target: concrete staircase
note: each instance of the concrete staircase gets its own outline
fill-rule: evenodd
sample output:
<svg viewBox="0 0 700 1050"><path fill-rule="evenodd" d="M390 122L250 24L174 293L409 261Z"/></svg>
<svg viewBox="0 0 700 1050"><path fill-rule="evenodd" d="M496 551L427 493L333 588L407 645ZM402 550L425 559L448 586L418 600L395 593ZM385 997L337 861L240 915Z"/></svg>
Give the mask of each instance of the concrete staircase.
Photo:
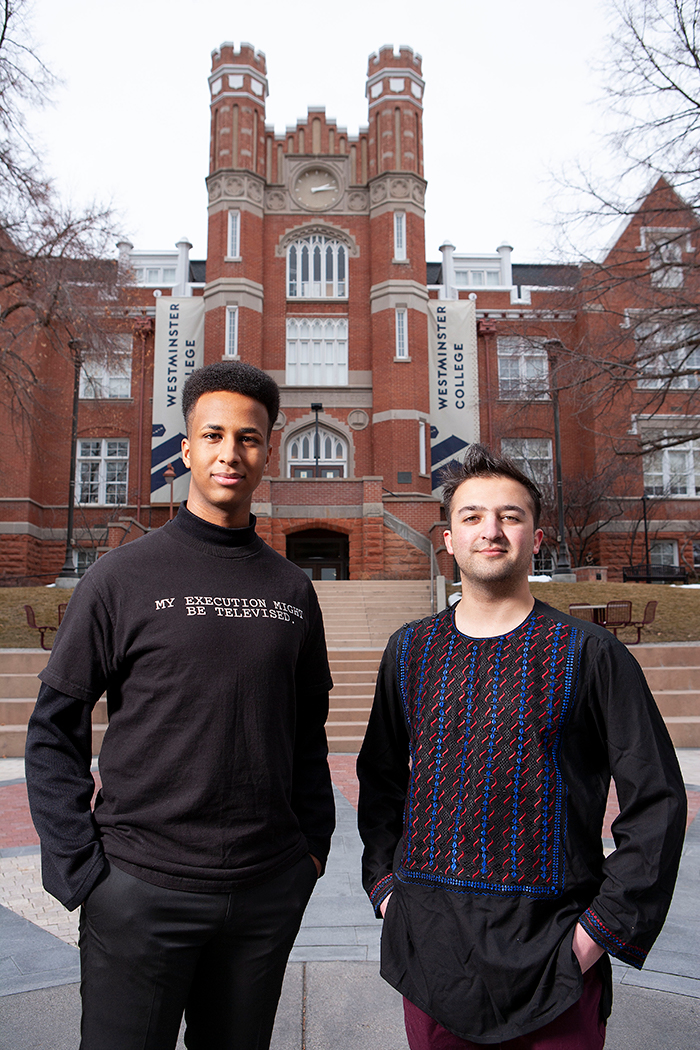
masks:
<svg viewBox="0 0 700 1050"><path fill-rule="evenodd" d="M681 643L669 643L643 644L632 646L630 650L643 668L647 680L675 746L700 748L700 644L693 642Z"/></svg>
<svg viewBox="0 0 700 1050"><path fill-rule="evenodd" d="M315 584L324 611L331 667L334 681L327 729L330 749L334 752L356 753L362 741L373 697L376 676L383 650L390 634L405 622L430 613L429 587L427 583L379 582L350 581ZM700 748L700 643L665 643L634 646L630 649L642 667L676 747ZM45 665L49 654L41 649L0 649L0 757L21 757L24 752L26 729L39 686L36 676ZM106 726L106 702L103 698L96 706L93 718L93 753L98 753Z"/></svg>
<svg viewBox="0 0 700 1050"><path fill-rule="evenodd" d="M331 581L314 583L322 607L334 687L330 696L330 711L327 729L330 750L334 752L357 753L363 738L372 703L377 672L383 651L390 635L404 623L430 614L430 581Z"/></svg>
<svg viewBox="0 0 700 1050"><path fill-rule="evenodd" d="M45 667L50 653L40 649L0 649L0 757L20 757L24 755L27 725L32 712L41 683L36 676ZM106 700L100 699L93 712L93 754L98 754L107 724Z"/></svg>

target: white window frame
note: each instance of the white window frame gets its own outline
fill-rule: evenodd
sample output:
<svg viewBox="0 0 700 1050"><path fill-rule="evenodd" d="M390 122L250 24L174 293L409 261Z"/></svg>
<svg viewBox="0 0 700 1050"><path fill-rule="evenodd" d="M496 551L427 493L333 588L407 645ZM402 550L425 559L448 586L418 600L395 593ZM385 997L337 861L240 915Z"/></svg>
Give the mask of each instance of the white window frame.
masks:
<svg viewBox="0 0 700 1050"><path fill-rule="evenodd" d="M287 297L291 299L308 298L332 298L347 299L349 283L349 251L347 245L339 240L329 238L321 234L310 234L291 243L287 249L287 274L286 279ZM329 274L329 263L333 273Z"/></svg>
<svg viewBox="0 0 700 1050"><path fill-rule="evenodd" d="M81 362L79 396L81 400L125 400L131 398L132 358L132 336L128 334L111 336L111 341L114 345L99 353L91 354L88 350L83 354Z"/></svg>
<svg viewBox="0 0 700 1050"><path fill-rule="evenodd" d="M143 264L133 270L134 278L135 283L140 286L153 287L171 287L175 285L177 268L176 265L168 266L161 266L157 265L151 266Z"/></svg>
<svg viewBox="0 0 700 1050"><path fill-rule="evenodd" d="M500 270L482 269L477 269L473 270L455 270L455 284L462 286L473 287L494 287L501 286L501 277Z"/></svg>
<svg viewBox="0 0 700 1050"><path fill-rule="evenodd" d="M294 433L286 440L287 477L315 477L316 458L315 454L316 426L312 425ZM346 438L327 427L319 425L318 430L319 447L318 468L320 477L347 477L348 469L348 446ZM330 456L328 454L330 442ZM299 473L306 470L306 474Z"/></svg>
<svg viewBox="0 0 700 1050"><path fill-rule="evenodd" d="M76 474L75 501L77 505L88 506L126 506L128 501L128 484L130 443L128 438L94 438L79 438L76 453ZM94 498L82 499L86 494ZM94 490L86 492L86 488Z"/></svg>
<svg viewBox="0 0 700 1050"><path fill-rule="evenodd" d="M640 377L637 381L638 389L650 390L669 389L697 389L700 384L700 334L694 325L687 323L667 323L663 320L656 323L643 323L638 325L635 331L635 337L640 356L637 363L641 372L650 372L649 378ZM698 341L699 345L691 348L681 344L686 337ZM673 376L674 370L680 370L683 374ZM667 374L663 376L658 375L659 370Z"/></svg>
<svg viewBox="0 0 700 1050"><path fill-rule="evenodd" d="M641 231L641 247L649 253L649 267L652 286L663 288L675 288L682 287L684 283L684 272L682 262L683 252L691 252L690 236L687 228L644 227Z"/></svg>
<svg viewBox="0 0 700 1050"><path fill-rule="evenodd" d="M226 258L230 260L240 260L240 237L241 215L240 210L229 210L228 215L227 238L227 254Z"/></svg>
<svg viewBox="0 0 700 1050"><path fill-rule="evenodd" d="M395 307L395 360L409 360L408 325L408 308L404 306Z"/></svg>
<svg viewBox="0 0 700 1050"><path fill-rule="evenodd" d="M520 438L501 438L501 453L514 461L519 468L541 488L551 488L553 484L553 471L552 442L550 438L530 437Z"/></svg>
<svg viewBox="0 0 700 1050"><path fill-rule="evenodd" d="M665 499L684 499L700 497L700 440L693 440L648 453L643 458L644 484L645 495L652 497L661 497Z"/></svg>
<svg viewBox="0 0 700 1050"><path fill-rule="evenodd" d="M543 340L518 336L497 336L499 400L541 401L550 399L549 380L549 363Z"/></svg>
<svg viewBox="0 0 700 1050"><path fill-rule="evenodd" d="M393 213L394 217L393 229L394 227L394 261L405 261L407 258L406 233L407 226L406 223L406 213L403 211L396 211Z"/></svg>
<svg viewBox="0 0 700 1050"><path fill-rule="evenodd" d="M425 419L419 419L419 472L422 476L427 474L427 463L426 440L427 427Z"/></svg>
<svg viewBox="0 0 700 1050"><path fill-rule="evenodd" d="M673 539L655 539L650 541L649 548L649 557L650 565L658 567L662 566L664 567L668 566L679 567L679 562L678 541Z"/></svg>
<svg viewBox="0 0 700 1050"><path fill-rule="evenodd" d="M295 317L286 319L286 372L285 381L287 386L347 386L349 381L348 364L348 317Z"/></svg>
<svg viewBox="0 0 700 1050"><path fill-rule="evenodd" d="M224 356L228 358L235 358L239 357L238 350L239 319L239 307L236 305L230 305L226 307L226 320L225 343Z"/></svg>

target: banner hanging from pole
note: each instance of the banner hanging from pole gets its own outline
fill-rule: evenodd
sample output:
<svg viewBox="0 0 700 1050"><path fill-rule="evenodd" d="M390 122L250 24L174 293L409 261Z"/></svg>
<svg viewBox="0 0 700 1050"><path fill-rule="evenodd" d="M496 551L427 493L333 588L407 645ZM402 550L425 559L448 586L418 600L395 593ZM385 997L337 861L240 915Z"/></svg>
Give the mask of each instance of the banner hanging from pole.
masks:
<svg viewBox="0 0 700 1050"><path fill-rule="evenodd" d="M432 488L433 494L440 495L439 471L465 450L468 445L479 440L478 367L475 302L468 300L431 300L428 305L430 386L431 460Z"/></svg>
<svg viewBox="0 0 700 1050"><path fill-rule="evenodd" d="M181 458L181 442L186 433L181 408L182 387L188 376L203 364L204 324L204 301L202 297L161 297L156 299L155 347L152 425L151 486L151 503L170 503L170 485L162 476L171 462L176 474L173 484L173 497L176 504L188 497L189 473Z"/></svg>

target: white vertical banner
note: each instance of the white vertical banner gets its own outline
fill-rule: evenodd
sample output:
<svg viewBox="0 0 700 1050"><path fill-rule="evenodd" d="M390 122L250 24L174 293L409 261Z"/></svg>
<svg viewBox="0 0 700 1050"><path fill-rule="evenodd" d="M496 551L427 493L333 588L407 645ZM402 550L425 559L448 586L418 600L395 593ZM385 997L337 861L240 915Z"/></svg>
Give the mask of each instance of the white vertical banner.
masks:
<svg viewBox="0 0 700 1050"><path fill-rule="evenodd" d="M476 306L473 300L430 300L428 305L430 389L431 457L432 490L434 494L440 495L439 471L470 444L479 440L478 360L477 355Z"/></svg>
<svg viewBox="0 0 700 1050"><path fill-rule="evenodd" d="M186 433L181 407L182 388L188 376L203 364L204 322L204 297L158 297L156 303L151 472L151 503L170 503L170 485L163 477L164 471L171 462L177 476L173 483L173 498L177 504L188 496L189 472L181 459L181 442Z"/></svg>

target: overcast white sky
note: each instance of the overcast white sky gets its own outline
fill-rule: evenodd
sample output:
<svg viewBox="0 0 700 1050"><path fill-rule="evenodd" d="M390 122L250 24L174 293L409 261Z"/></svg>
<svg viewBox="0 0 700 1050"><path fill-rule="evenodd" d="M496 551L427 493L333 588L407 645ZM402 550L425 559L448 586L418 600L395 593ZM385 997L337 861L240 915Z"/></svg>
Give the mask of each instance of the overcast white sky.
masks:
<svg viewBox="0 0 700 1050"><path fill-rule="evenodd" d="M609 4L606 0L504 0L489 5L482 0L397 0L334 0L269 0L236 4L226 0L34 0L34 33L42 58L63 80L53 107L34 121L45 148L46 167L64 194L76 201L111 201L120 215L123 233L140 249L170 249L184 233L193 242L193 258L205 257L210 52L223 41L249 42L266 53L269 85L267 120L280 132L314 105L325 105L327 114L354 134L367 120L365 85L368 55L384 44L407 44L423 55L425 171L428 182L426 236L427 259L440 259L439 244L448 237L460 251L492 251L506 238L515 247L514 262L535 262L550 256L551 173L578 156L596 166L607 161L594 132L600 119L601 82L592 69L604 51Z"/></svg>

